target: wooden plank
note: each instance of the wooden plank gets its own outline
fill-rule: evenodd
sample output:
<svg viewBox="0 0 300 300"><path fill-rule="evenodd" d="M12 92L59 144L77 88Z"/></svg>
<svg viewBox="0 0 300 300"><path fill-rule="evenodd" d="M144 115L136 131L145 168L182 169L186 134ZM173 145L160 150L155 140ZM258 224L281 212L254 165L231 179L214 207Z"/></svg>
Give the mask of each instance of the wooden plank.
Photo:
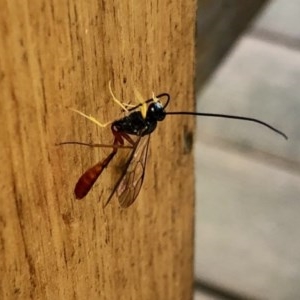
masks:
<svg viewBox="0 0 300 300"><path fill-rule="evenodd" d="M288 142L261 127L223 120L199 120L198 125L199 159L196 153L196 179L198 199L196 205L196 239L195 255L197 279L214 288L244 295L239 298L278 299L299 299L299 255L300 243L298 231L299 221L296 213L299 209L299 151L298 112L300 108L298 98L298 83L300 79L299 51L274 31L274 35L280 38L263 40L263 34L258 40L256 31L243 38L198 98L198 106L200 110L251 116L267 121L285 131L289 137ZM273 16L277 26L269 27L278 30L285 20L279 18L287 12L281 10ZM294 21L287 21L282 33ZM253 28L260 28L267 23L260 22ZM283 7L287 10L291 9L292 4ZM273 1L274 6L279 1Z"/></svg>
<svg viewBox="0 0 300 300"><path fill-rule="evenodd" d="M133 101L133 86L137 87L145 99L152 97L152 92L169 92L172 97L170 110L189 110L194 104L192 80L194 60L195 1L187 0L147 2L135 1L37 1L23 2L1 0L0 21L0 96L1 102L0 115L1 205L0 218L1 264L0 268L1 286L0 299L191 299L193 276L193 156L184 146L184 134L193 131L193 119L186 117L169 117L151 137L150 154L144 186L138 201L127 210L120 209L116 199L104 210L99 196L113 180L113 168L106 170L100 181L84 201L75 201L73 194L73 187L80 174L108 153L107 149L90 149L72 146L56 147L55 143L68 140L103 142L111 142L110 129L104 130L69 111L65 107L74 107L105 121L120 117L120 108L112 104L107 82L111 80L116 96L127 102Z"/></svg>
<svg viewBox="0 0 300 300"><path fill-rule="evenodd" d="M261 160L254 156L242 154L237 151L219 148L214 145L198 141L195 148L196 152L196 194L197 198L196 209L196 227L195 268L196 278L212 285L215 289L231 291L235 294L244 295L243 299L299 299L300 266L299 209L300 178L299 173L292 173L287 170L278 168L268 163L267 159Z"/></svg>
<svg viewBox="0 0 300 300"><path fill-rule="evenodd" d="M295 47L300 48L300 33L298 29L300 10L300 8L298 0L284 1L286 0L273 0L267 8L264 13L262 17L255 23L254 30L256 35L264 36L264 37L283 41L284 43Z"/></svg>
<svg viewBox="0 0 300 300"><path fill-rule="evenodd" d="M231 293L231 298L248 299L299 299L298 283L300 278L299 267L299 259L300 241L298 232L299 222L298 214L299 208L299 118L298 83L300 79L299 51L276 33L272 36L280 38L263 40L263 34L258 40L256 31L241 40L238 45L199 96L198 101L199 110L256 117L271 123L286 132L290 139L286 141L271 132L253 124L226 120L208 119L199 119L196 152L196 224L195 271L198 284L217 291ZM294 22L292 13L290 21L279 18L287 12L278 7L273 12L274 22L278 25L269 27L276 30L285 22L284 30ZM285 3L284 8L288 11L294 5ZM272 5L276 6L281 1L272 1ZM259 22L258 28L263 25L267 27L264 22Z"/></svg>
<svg viewBox="0 0 300 300"><path fill-rule="evenodd" d="M197 90L199 90L222 60L238 38L245 30L249 25L252 20L264 6L269 1L265 0L247 0L241 1L237 0L223 1L224 0L210 1L198 1L197 30L197 74L196 81Z"/></svg>

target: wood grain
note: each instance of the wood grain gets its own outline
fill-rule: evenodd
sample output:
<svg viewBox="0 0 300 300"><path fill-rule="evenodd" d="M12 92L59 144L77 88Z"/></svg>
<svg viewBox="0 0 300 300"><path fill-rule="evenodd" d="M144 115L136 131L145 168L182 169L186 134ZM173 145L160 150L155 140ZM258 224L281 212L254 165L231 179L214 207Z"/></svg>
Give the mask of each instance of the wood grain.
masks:
<svg viewBox="0 0 300 300"><path fill-rule="evenodd" d="M150 97L152 91L171 93L170 110L193 110L194 104L193 78L194 68L195 0L188 0L143 2L139 1L29 1L1 0L0 19L0 115L1 205L0 216L1 266L1 299L192 299L193 211L194 200L192 151L183 143L194 127L194 120L187 117L168 117L152 136L150 153L144 187L137 202L127 210L121 210L115 200L104 210L99 196L114 179L112 170L107 169L91 193L83 201L76 201L73 195L73 188L80 174L107 154L108 149L92 149L76 146L55 147L55 143L69 140L103 142L111 142L110 129L101 129L65 108L73 107L96 117L101 121L108 121L120 116L120 108L112 104L108 89L109 79L118 98L126 102L133 101L133 86L137 87L145 99Z"/></svg>

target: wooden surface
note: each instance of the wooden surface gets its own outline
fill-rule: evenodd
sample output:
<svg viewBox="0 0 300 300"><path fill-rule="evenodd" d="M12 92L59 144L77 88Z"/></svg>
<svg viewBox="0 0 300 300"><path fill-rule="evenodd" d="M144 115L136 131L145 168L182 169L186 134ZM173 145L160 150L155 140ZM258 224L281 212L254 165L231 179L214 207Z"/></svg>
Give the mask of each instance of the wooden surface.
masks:
<svg viewBox="0 0 300 300"><path fill-rule="evenodd" d="M73 194L74 185L81 173L109 153L107 149L92 149L76 146L55 147L55 143L70 140L80 141L111 142L110 130L98 128L92 123L69 111L65 107L74 107L94 116L101 121L108 121L121 115L119 106L113 105L108 90L108 81L111 80L114 92L123 102L133 101L133 86L137 87L145 99L150 97L152 91L170 93L172 97L169 110L193 110L194 102L193 95L195 0L146 2L136 1L38 1L22 2L1 0L0 21L0 115L1 205L0 216L1 266L1 299L191 299L193 275L193 205L194 201L192 152L184 146L185 136L193 130L193 118L176 116L167 118L152 136L146 178L139 198L133 206L126 210L120 209L115 198L104 211L100 195L114 179L112 170L106 170L98 184L83 201L75 201Z"/></svg>
<svg viewBox="0 0 300 300"><path fill-rule="evenodd" d="M267 2L269 0L245 0L241 1L237 0L217 0L213 1L203 0L198 0L197 29L197 70L196 82L197 90L200 90L204 83L214 71L241 34L249 25L249 24Z"/></svg>

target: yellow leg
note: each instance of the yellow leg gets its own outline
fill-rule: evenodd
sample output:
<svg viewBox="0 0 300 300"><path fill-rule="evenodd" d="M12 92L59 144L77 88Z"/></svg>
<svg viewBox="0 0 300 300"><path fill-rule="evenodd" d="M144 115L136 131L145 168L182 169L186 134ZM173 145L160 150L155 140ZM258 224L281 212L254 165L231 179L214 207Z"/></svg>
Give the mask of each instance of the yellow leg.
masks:
<svg viewBox="0 0 300 300"><path fill-rule="evenodd" d="M136 106L136 104L132 104L123 102L121 103L127 108L137 107Z"/></svg>
<svg viewBox="0 0 300 300"><path fill-rule="evenodd" d="M159 102L159 100L155 95L153 91L152 93L152 97L154 102Z"/></svg>
<svg viewBox="0 0 300 300"><path fill-rule="evenodd" d="M112 91L111 87L111 83L109 80L109 89L114 102L116 103L120 106L121 106L124 111L128 112L128 110L115 96Z"/></svg>
<svg viewBox="0 0 300 300"><path fill-rule="evenodd" d="M142 96L136 88L134 86L134 92L137 99L141 106L140 110L142 115L144 119L146 118L147 110L148 107ZM110 124L112 124L112 120L111 122L103 123L100 122L92 116L91 115L87 115L80 111L76 109L71 108L69 109L84 117L97 125L103 128ZM135 107L136 105L129 104L120 102L115 96L112 91L111 87L111 83L109 80L109 89L112 96L114 102L121 106L124 111L128 112L128 111L127 107ZM152 93L152 97L154 102L158 102L159 100L155 95L153 91Z"/></svg>
<svg viewBox="0 0 300 300"><path fill-rule="evenodd" d="M91 115L89 116L85 114L78 110L71 108L69 109L72 110L72 111L77 113L82 116L91 121L97 125L101 127L105 127L110 124L113 122L109 122L102 124L104 123L101 123L93 117Z"/></svg>
<svg viewBox="0 0 300 300"><path fill-rule="evenodd" d="M134 92L137 99L141 106L140 110L142 115L144 119L146 118L147 110L148 107L142 96L136 88L134 86ZM115 96L112 91L111 87L111 83L109 80L109 89L114 102L118 104L124 111L129 112L127 108L133 107L137 106L135 105L129 104L120 102ZM155 96L154 92L153 91L153 100L156 102L160 100Z"/></svg>
<svg viewBox="0 0 300 300"><path fill-rule="evenodd" d="M100 122L92 116L91 115L87 115L80 111L76 109L70 108L70 110L71 110L91 121L97 125L103 128L112 123L112 120L111 122L103 123ZM123 105L115 96L112 91L111 87L111 83L109 80L109 89L114 102L121 106L124 111L128 112L128 110L126 107L126 106L128 107L132 105L128 104ZM134 106L133 104L132 106Z"/></svg>

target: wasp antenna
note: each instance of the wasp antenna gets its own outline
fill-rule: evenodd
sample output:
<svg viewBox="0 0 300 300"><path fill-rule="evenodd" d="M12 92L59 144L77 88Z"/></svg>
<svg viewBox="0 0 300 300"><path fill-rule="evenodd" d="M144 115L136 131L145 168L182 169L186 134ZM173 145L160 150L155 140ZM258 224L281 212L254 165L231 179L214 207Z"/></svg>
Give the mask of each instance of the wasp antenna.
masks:
<svg viewBox="0 0 300 300"><path fill-rule="evenodd" d="M257 123L266 127L285 138L287 140L288 138L286 134L274 127L267 123L255 118L232 115L222 114L211 113L191 112L168 112L165 114L170 115L186 115L199 116L212 117L223 118L241 120L248 121L252 122Z"/></svg>

